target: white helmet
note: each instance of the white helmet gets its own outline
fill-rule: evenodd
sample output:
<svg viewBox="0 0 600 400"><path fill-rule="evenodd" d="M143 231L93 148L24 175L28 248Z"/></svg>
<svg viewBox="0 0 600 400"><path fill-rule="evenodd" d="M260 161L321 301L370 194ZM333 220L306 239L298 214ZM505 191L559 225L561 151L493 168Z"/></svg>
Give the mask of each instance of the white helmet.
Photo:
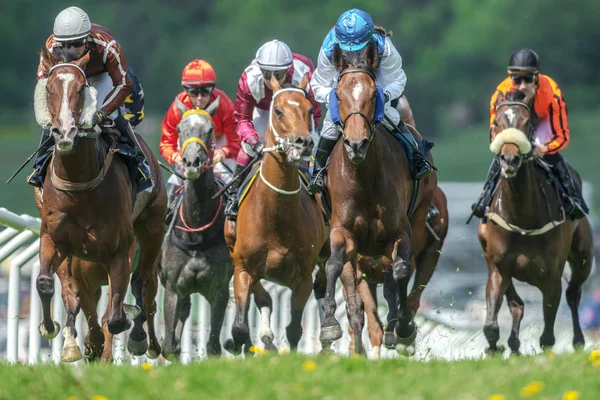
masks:
<svg viewBox="0 0 600 400"><path fill-rule="evenodd" d="M91 32L91 23L89 17L86 12L79 8L74 6L72 6L60 12L56 17L53 30L54 36L57 41L68 41L85 38Z"/></svg>
<svg viewBox="0 0 600 400"><path fill-rule="evenodd" d="M288 45L283 42L277 40L273 40L266 43L259 48L256 54L256 60L259 67L264 70L275 71L287 69L292 66L293 60L291 51Z"/></svg>

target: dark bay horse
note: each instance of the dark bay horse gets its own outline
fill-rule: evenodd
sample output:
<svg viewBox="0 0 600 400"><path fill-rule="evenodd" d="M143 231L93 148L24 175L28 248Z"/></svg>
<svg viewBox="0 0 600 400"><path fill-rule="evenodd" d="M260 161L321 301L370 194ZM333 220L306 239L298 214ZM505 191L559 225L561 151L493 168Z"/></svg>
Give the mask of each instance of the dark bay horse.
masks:
<svg viewBox="0 0 600 400"><path fill-rule="evenodd" d="M181 351L180 344L183 326L190 313L190 294L200 292L211 305L211 329L207 347L208 355L221 355L220 334L229 298L229 283L233 274L233 267L224 238L224 218L222 197L213 200L212 196L219 190L212 168L215 143L214 128L211 116L216 112L219 101L218 97L206 110L193 109L185 112L177 128L179 133L179 141L184 167L185 180L181 200L176 206L173 219L168 229L163 246L162 260L159 267L161 280L165 290L164 306L165 324L165 338L163 342L163 356L171 359L171 355L179 356Z"/></svg>
<svg viewBox="0 0 600 400"><path fill-rule="evenodd" d="M262 326L260 335L267 348L272 347L273 334L269 326L269 319L272 301L269 295L260 284L260 279L264 278L286 286L292 290L291 305L291 322L287 328L287 337L292 349L296 348L302 334L301 320L305 305L312 291L312 275L322 249L327 240L327 229L320 207L307 192L299 176L299 166L302 160L308 158L311 154L313 143L310 133L312 124L312 105L306 97L306 90L309 76L305 76L298 88L281 88L275 77L271 81L274 93L270 108L270 122L265 135L265 148L260 173L240 207L237 222L226 221L225 236L234 265L234 288L236 307L236 315L232 330L233 342L228 342L227 348L232 347L237 353L244 344L250 343L247 313L250 293L254 292L256 302L261 312Z"/></svg>
<svg viewBox="0 0 600 400"><path fill-rule="evenodd" d="M543 296L544 329L540 339L540 346L544 349L550 349L555 343L554 324L561 296L561 279L566 261L569 261L572 273L566 292L567 302L571 310L574 332L573 346L583 347L584 339L579 320L578 310L582 285L589 276L593 258L592 232L587 218L574 221L566 217L555 187L545 171L534 164L531 149L532 129L530 100L521 92L507 94L507 100L498 106L493 128L496 135L489 148L499 159L502 176L487 214L488 223L480 222L478 233L488 267L489 274L486 289L487 311L484 333L489 343L488 353L502 352L503 347L497 345L499 334L497 315L505 295L513 318L513 324L508 343L513 353L519 354L520 342L518 336L525 305L515 290L512 279L523 281L539 288ZM582 180L573 169L572 173L580 186Z"/></svg>
<svg viewBox="0 0 600 400"><path fill-rule="evenodd" d="M340 73L336 91L343 137L336 145L330 158L327 185L331 196L332 214L330 239L331 255L326 265L327 286L324 302L324 317L321 330L321 339L324 347L342 336L341 328L334 315L336 307L335 290L337 279L341 278L348 297L347 307L353 332L361 332L364 324L363 304L357 291L356 275L358 254L371 257L384 256L391 260L392 269L388 273L396 286L398 303L397 320L394 331L400 344L407 345L413 343L416 336L416 329L409 306L407 288L414 264L414 255L420 253L425 245L427 235L426 218L437 183L437 175L433 173L424 178L420 183L413 214L408 216L413 190L413 180L407 157L399 142L382 126L374 125L377 96L374 71L377 66L377 49L371 42L362 52L343 53L337 45L333 54L333 64ZM362 353L364 349L361 341L356 341L356 351Z"/></svg>
<svg viewBox="0 0 600 400"><path fill-rule="evenodd" d="M164 232L164 220L166 212L166 194L158 163L142 137L137 137L150 163L154 186L152 190L139 193L133 208L132 183L124 160L115 155L114 139L107 140L91 127L92 117L96 110L96 90L88 84L84 71L89 55L71 64L58 64L51 68L47 78L38 80L35 95L36 118L40 125L50 127L56 143L46 174L43 188L35 191L42 221L40 239L40 273L37 279L37 289L42 302L43 316L40 332L47 338L55 337L61 325L51 320L50 302L54 294L53 275L63 261L67 260L67 270L72 272L72 257L103 265L109 277L110 287L110 312L106 325L110 334L117 334L128 329L133 318L135 325L129 336L128 349L132 354L139 355L147 351L150 358L160 355L160 347L154 330L155 298L158 283L157 264ZM135 239L140 246L139 264L132 277L132 291L139 307L123 304L130 277L130 252ZM66 344L77 335L74 324L80 308L79 299L66 303L67 321L64 332ZM142 324L147 321L149 342ZM41 52L48 51L43 45Z"/></svg>

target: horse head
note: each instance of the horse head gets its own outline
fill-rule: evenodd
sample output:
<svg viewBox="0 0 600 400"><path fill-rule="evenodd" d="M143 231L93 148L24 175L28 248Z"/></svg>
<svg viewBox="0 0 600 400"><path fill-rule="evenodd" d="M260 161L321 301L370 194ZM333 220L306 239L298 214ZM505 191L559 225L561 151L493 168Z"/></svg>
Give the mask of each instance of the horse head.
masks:
<svg viewBox="0 0 600 400"><path fill-rule="evenodd" d="M334 66L339 73L337 88L330 93L329 106L332 120L343 129L344 147L351 161L357 165L365 159L375 131L376 124L382 120L384 103L382 90L376 86L374 71L377 66L378 58L376 44L370 43L359 51L342 51L337 44L334 49L332 60Z"/></svg>
<svg viewBox="0 0 600 400"><path fill-rule="evenodd" d="M50 68L46 78L39 79L35 89L34 98L34 108L37 122L43 127L51 129L56 142L57 148L60 152L69 152L73 147L75 138L81 129L90 129L94 113L96 112L97 93L95 88L89 86L84 70L89 58L89 53L79 60L68 63L59 63ZM42 53L48 53L47 47L42 46Z"/></svg>
<svg viewBox="0 0 600 400"><path fill-rule="evenodd" d="M490 150L497 155L501 166L503 176L507 179L511 179L515 177L525 157L528 157L532 149L531 141L533 132L533 128L531 118L531 108L532 98L528 98L521 90L508 93L505 99L496 108L496 114L492 129L492 133L494 138L490 146Z"/></svg>
<svg viewBox="0 0 600 400"><path fill-rule="evenodd" d="M201 109L191 109L183 113L182 118L177 127L179 134L179 144L185 175L188 180L195 180L199 178L203 172L212 166L213 158L215 147L214 125L211 117L216 113L219 102L219 97L203 110Z"/></svg>
<svg viewBox="0 0 600 400"><path fill-rule="evenodd" d="M266 147L263 151L276 150L285 154L285 160L291 164L298 166L304 159L308 159L311 155L314 144L311 133L314 129L313 108L312 104L307 97L308 75L305 75L298 87L284 85L283 88L274 76L270 80L273 90L273 98L271 102L269 116L269 128L265 140Z"/></svg>

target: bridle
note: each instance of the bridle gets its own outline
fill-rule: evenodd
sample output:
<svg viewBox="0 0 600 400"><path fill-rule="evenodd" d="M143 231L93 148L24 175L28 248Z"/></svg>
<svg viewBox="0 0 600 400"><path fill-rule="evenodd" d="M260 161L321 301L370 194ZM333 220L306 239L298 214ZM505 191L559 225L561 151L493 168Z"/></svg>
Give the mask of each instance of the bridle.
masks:
<svg viewBox="0 0 600 400"><path fill-rule="evenodd" d="M212 163L215 150L216 147L216 143L213 137L210 143L209 142L210 147L201 139L197 137L191 137L184 141L184 142L181 146L180 154L183 156L185 150L189 145L193 143L197 143L203 150L206 154L206 158L201 166L200 171L200 176L208 169L212 168ZM185 111L182 116L182 120L188 116L193 115L201 115L206 117L212 120L212 117L209 113L202 109L197 109L196 108Z"/></svg>
<svg viewBox="0 0 600 400"><path fill-rule="evenodd" d="M534 125L531 117L532 115L530 106L526 102L518 101L507 100L502 102L495 108L497 112L501 107L510 106L518 106L523 108L526 110L529 117L527 125L527 130L526 135L529 141L531 141L532 136L534 132ZM525 163L533 161L533 150L526 154L519 153L519 158Z"/></svg>
<svg viewBox="0 0 600 400"><path fill-rule="evenodd" d="M347 115L339 124L342 130L342 135L345 141L347 138L344 131L345 130L345 126L350 117L357 115L361 117L366 121L369 128L369 143L372 141L374 134L376 126L376 122L370 118L360 110L351 110ZM361 69L352 69L341 72L338 77L338 84L343 76L349 74L358 73L362 73L367 74L375 83L376 78L373 72L367 70ZM336 95L339 101L339 98L336 91Z"/></svg>

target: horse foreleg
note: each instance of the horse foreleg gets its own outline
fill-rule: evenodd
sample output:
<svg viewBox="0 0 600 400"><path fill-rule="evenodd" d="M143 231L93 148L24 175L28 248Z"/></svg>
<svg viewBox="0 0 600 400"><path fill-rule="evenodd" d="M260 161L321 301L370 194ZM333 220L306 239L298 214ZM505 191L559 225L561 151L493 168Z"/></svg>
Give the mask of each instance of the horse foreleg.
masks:
<svg viewBox="0 0 600 400"><path fill-rule="evenodd" d="M101 295L101 286L94 293L90 293L84 288L80 288L80 305L89 327L87 336L85 342L85 348L84 353L86 358L90 361L95 361L102 355L103 351L104 334L102 328L98 322L97 305Z"/></svg>
<svg viewBox="0 0 600 400"><path fill-rule="evenodd" d="M387 273L384 280L383 289L384 297L388 305L387 323L384 334L384 346L390 349L395 349L397 344L395 333L394 334L398 313L398 301L397 286L395 280L394 281L393 269L390 268Z"/></svg>
<svg viewBox="0 0 600 400"><path fill-rule="evenodd" d="M555 342L554 328L556 316L562 292L561 281L561 275L554 277L549 277L548 281L541 287L543 296L544 330L540 338L540 346L544 351L551 350Z"/></svg>
<svg viewBox="0 0 600 400"><path fill-rule="evenodd" d="M250 292L254 284L254 278L246 271L242 265L235 265L234 278L234 295L236 307L236 313L232 329L232 339L228 339L225 344L226 349L235 353L240 353L245 344L248 351L251 344L248 322L248 310L249 306Z"/></svg>
<svg viewBox="0 0 600 400"><path fill-rule="evenodd" d="M382 324L379 318L377 307L377 302L376 291L377 285L373 283L369 283L363 279L359 282L358 289L359 293L363 301L365 311L367 318L367 323L369 335L372 347L370 354L371 354L371 359L378 359L380 356L380 351L383 338L383 331Z"/></svg>
<svg viewBox="0 0 600 400"><path fill-rule="evenodd" d="M486 351L493 354L494 353L502 352L504 350L502 346L497 346L500 334L497 318L500 307L502 303L502 299L510 283L510 279L504 279L499 272L496 266L488 261L488 271L489 269L488 279L486 287L486 304L487 308L486 319L483 330L490 347Z"/></svg>
<svg viewBox="0 0 600 400"><path fill-rule="evenodd" d="M109 275L111 303L111 311L107 326L110 333L114 335L118 334L130 328L131 324L131 319L135 319L140 310L135 306L126 305L127 311L130 315L128 316L124 309L124 302L129 281L129 250L130 246L125 246L116 252L109 267Z"/></svg>
<svg viewBox="0 0 600 400"><path fill-rule="evenodd" d="M524 313L524 302L517 293L513 283L511 280L506 292L506 297L513 319L513 323L510 338L509 336L508 342L509 346L514 354L520 354L519 350L520 346L519 334L521 321Z"/></svg>
<svg viewBox="0 0 600 400"><path fill-rule="evenodd" d="M39 253L40 269L36 282L36 288L42 304L43 316L42 322L39 326L39 331L42 336L48 339L53 339L60 332L60 324L52 320L51 307L51 303L54 293L54 273L65 257L58 252L49 236L46 234L42 233L40 241L40 249Z"/></svg>
<svg viewBox="0 0 600 400"><path fill-rule="evenodd" d="M408 285L411 276L412 270L410 262L411 242L409 236L404 236L395 241L392 253L393 260L392 264L393 278L396 284L398 299L398 305L397 322L394 331L399 345L405 346L409 346L414 343L417 333L413 319L413 315L408 305ZM410 349L406 350L410 353Z"/></svg>
<svg viewBox="0 0 600 400"><path fill-rule="evenodd" d="M278 351L277 347L273 344L274 338L274 334L271 328L271 324L270 320L273 308L272 299L259 280L254 284L253 291L255 297L255 301L260 311L261 321L259 336L264 344L266 350L273 351Z"/></svg>
<svg viewBox="0 0 600 400"><path fill-rule="evenodd" d="M416 260L415 277L412 289L409 296L409 304L413 317L417 313L420 303L421 296L432 276L434 272L440 256L442 243L441 241L434 241L427 246L418 256Z"/></svg>
<svg viewBox="0 0 600 400"><path fill-rule="evenodd" d="M584 282L586 281L590 274L593 261L593 248L591 227L587 218L583 218L574 233L570 253L568 259L571 271L571 277L566 292L566 298L571 312L574 332L573 345L576 349L585 347L585 340L581 328L578 309L581 296L581 289Z"/></svg>
<svg viewBox="0 0 600 400"><path fill-rule="evenodd" d="M356 270L352 263L353 262L347 262L340 277L347 296L347 311L349 315L349 323L351 324L354 335L354 351L359 354L364 354L364 347L362 341L362 333L364 325L364 309L362 300L358 292L357 287Z"/></svg>
<svg viewBox="0 0 600 400"><path fill-rule="evenodd" d="M324 318L324 303L323 305L327 284L327 280L325 272L325 267L323 264L319 264L319 267L314 280L313 287L314 296L317 303L320 322L322 323Z"/></svg>
<svg viewBox="0 0 600 400"><path fill-rule="evenodd" d="M58 269L57 274L60 279L62 290L62 297L67 315L66 323L63 329L64 342L61 354L61 362L74 362L82 359L82 353L76 341L77 333L75 325L77 316L80 310L79 294L78 286L72 274L72 256L68 256Z"/></svg>
<svg viewBox="0 0 600 400"><path fill-rule="evenodd" d="M211 325L209 337L207 344L207 354L210 356L217 356L221 354L220 336L228 302L229 296L229 289L227 284L215 295L213 300L211 303Z"/></svg>
<svg viewBox="0 0 600 400"><path fill-rule="evenodd" d="M323 303L324 315L321 328L320 337L323 349L329 346L332 342L342 337L342 331L339 323L335 317L336 305L336 301L335 297L337 280L341 276L344 266L347 261L346 238L341 229L334 229L330 234L331 255L326 264L325 271L327 283Z"/></svg>
<svg viewBox="0 0 600 400"><path fill-rule="evenodd" d="M108 323L110 316L112 308L112 297L111 290L109 285L108 299L105 311L102 318L102 329L104 337L104 342L103 349L101 357L101 361L109 363L113 361L113 334L109 333Z"/></svg>
<svg viewBox="0 0 600 400"><path fill-rule="evenodd" d="M163 342L162 351L163 357L172 361L174 361L179 358L181 351L181 337L185 320L181 323L180 319L180 315L184 307L185 299L182 299L172 288L170 282L167 281L165 286L164 305L163 304L165 323L165 337ZM189 296L186 297L189 304Z"/></svg>
<svg viewBox="0 0 600 400"><path fill-rule="evenodd" d="M292 350L297 349L299 343L303 332L301 323L304 309L312 290L312 277L309 275L301 279L292 292L291 299L291 320L286 329L286 334ZM305 271L309 269L304 268Z"/></svg>

